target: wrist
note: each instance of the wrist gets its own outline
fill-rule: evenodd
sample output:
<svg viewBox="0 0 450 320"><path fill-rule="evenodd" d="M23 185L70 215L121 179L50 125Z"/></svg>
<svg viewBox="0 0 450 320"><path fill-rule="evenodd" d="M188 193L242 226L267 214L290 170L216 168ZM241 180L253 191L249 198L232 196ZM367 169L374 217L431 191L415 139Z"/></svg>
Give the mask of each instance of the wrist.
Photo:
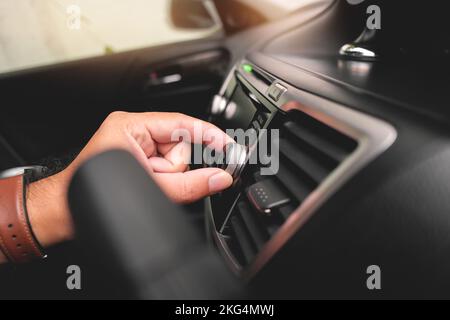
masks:
<svg viewBox="0 0 450 320"><path fill-rule="evenodd" d="M41 246L45 248L72 239L74 234L73 225L68 205L67 197L68 181L64 172L56 175L30 184L27 189L26 204L31 226L36 237Z"/></svg>

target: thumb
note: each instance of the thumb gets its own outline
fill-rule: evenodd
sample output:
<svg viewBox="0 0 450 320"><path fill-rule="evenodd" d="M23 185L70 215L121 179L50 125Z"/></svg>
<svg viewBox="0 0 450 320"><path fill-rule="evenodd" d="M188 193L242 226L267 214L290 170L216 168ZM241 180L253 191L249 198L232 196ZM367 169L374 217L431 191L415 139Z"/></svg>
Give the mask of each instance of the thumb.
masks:
<svg viewBox="0 0 450 320"><path fill-rule="evenodd" d="M230 187L233 182L233 177L221 169L215 168L205 168L181 173L154 173L153 176L163 191L174 201L178 203L188 203L196 201L213 194L217 193Z"/></svg>

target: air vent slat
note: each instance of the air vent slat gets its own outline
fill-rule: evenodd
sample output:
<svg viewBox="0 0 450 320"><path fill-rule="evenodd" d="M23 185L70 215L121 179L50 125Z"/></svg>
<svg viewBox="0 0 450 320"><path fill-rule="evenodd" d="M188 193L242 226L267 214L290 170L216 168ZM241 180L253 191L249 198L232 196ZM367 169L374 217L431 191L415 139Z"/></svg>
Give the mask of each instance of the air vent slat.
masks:
<svg viewBox="0 0 450 320"><path fill-rule="evenodd" d="M307 132L309 132L309 138L307 140L313 145L318 142L314 140L320 139L322 143L326 143L331 149L329 150L340 150L344 152L343 157L340 162L350 153L354 151L358 143L353 139L343 134L335 129L303 112L296 110L289 112L289 120L285 123L284 127L291 133L298 136ZM309 139L314 136L317 137L312 140ZM290 123L294 124L296 126L292 126ZM323 149L322 151L327 151L327 149Z"/></svg>
<svg viewBox="0 0 450 320"><path fill-rule="evenodd" d="M292 143L286 139L280 137L279 146L280 154L290 161L290 162L296 166L306 174L312 178L315 182L319 183L324 180L329 173L335 166L322 160L308 152L307 152L306 148L300 148Z"/></svg>
<svg viewBox="0 0 450 320"><path fill-rule="evenodd" d="M278 211L285 220L289 219L289 218L294 211L295 211L296 207L291 205L289 206L285 206L278 209Z"/></svg>
<svg viewBox="0 0 450 320"><path fill-rule="evenodd" d="M253 247L252 242L240 216L236 215L231 218L231 226L244 258L247 262L247 263L251 262L256 254L256 249Z"/></svg>
<svg viewBox="0 0 450 320"><path fill-rule="evenodd" d="M257 219L258 218L247 203L243 201L238 203L237 208L242 217L242 219L250 234L257 248L260 249L264 246L269 236L267 232L262 227Z"/></svg>
<svg viewBox="0 0 450 320"><path fill-rule="evenodd" d="M314 190L317 184L312 181L309 177L305 175L301 172L296 172L294 168L287 166L283 163L279 162L279 169L276 175L277 178L281 183L291 194L295 196L298 201L301 202Z"/></svg>
<svg viewBox="0 0 450 320"><path fill-rule="evenodd" d="M302 127L294 122L290 121L284 124L284 126L289 134L304 142L309 144L317 150L317 151L321 152L326 156L332 159L337 163L341 162L347 157L349 152L348 147L337 144L324 137L318 133L313 131L306 127Z"/></svg>

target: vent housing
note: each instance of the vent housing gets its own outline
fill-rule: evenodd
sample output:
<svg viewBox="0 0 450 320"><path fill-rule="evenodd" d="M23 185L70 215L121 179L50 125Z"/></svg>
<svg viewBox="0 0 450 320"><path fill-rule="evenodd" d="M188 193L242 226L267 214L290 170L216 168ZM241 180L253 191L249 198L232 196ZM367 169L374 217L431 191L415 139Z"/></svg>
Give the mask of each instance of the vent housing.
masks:
<svg viewBox="0 0 450 320"><path fill-rule="evenodd" d="M260 167L256 166L250 169L251 173L245 182L244 188L266 179L273 179L279 189L289 197L290 202L273 210L270 215L259 212L248 199L244 190L232 210L221 231L234 258L242 267L248 266L255 258L269 240L287 220L290 216L332 172L358 148L358 142L301 111L295 110L279 116L272 122L271 127L280 129L280 140L273 142L280 148L279 171L274 176L260 176Z"/></svg>

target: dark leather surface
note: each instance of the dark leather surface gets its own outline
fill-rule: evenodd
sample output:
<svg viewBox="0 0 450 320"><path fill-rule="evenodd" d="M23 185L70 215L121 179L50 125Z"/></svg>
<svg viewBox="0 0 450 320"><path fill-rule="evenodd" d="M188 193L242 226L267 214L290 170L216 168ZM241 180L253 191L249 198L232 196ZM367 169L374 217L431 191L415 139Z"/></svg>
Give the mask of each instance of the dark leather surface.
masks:
<svg viewBox="0 0 450 320"><path fill-rule="evenodd" d="M321 16L302 28L297 28L273 38L259 52L297 68L362 94L374 95L392 102L417 109L421 113L432 114L436 117L449 118L448 98L448 89L450 85L450 37L447 14L447 5L444 1L426 5L405 0L394 1L384 0L367 1L357 6L351 6L342 0ZM363 30L368 16L364 10L371 4L379 4L382 14L382 29L377 32L379 36L378 52L380 56L376 61L370 62L353 61L339 56L339 51L342 46L355 40ZM303 84L293 79L294 69L289 73L294 85L302 86Z"/></svg>
<svg viewBox="0 0 450 320"><path fill-rule="evenodd" d="M76 174L70 188L70 205L76 225L77 235L84 252L91 257L95 264L104 266L95 282L105 283L108 279L114 279L111 291L121 291L122 297L134 297L144 299L215 299L231 297L238 292L234 276L230 272L216 253L206 246L197 233L181 207L169 201L159 188L131 155L120 151L112 151L99 156L85 164Z"/></svg>

